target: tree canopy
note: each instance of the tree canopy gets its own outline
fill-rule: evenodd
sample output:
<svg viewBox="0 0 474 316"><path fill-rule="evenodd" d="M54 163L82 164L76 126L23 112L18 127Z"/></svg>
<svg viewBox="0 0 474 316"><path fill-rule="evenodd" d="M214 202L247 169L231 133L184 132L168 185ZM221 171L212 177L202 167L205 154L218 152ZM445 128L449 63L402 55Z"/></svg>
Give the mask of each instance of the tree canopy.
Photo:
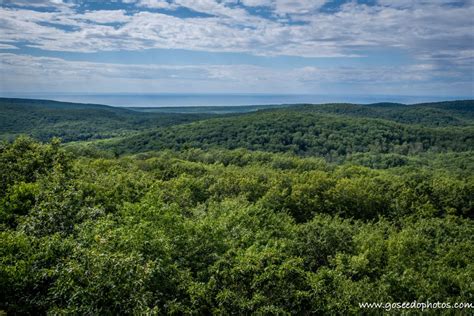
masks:
<svg viewBox="0 0 474 316"><path fill-rule="evenodd" d="M56 137L44 143L26 135L0 144L0 314L73 314L108 315L125 314L290 314L342 315L378 312L360 309L359 302L471 302L474 295L474 224L474 165L471 103L459 102L422 105L411 107L397 104L300 106L174 124L140 133L128 132L119 138L64 144Z"/></svg>

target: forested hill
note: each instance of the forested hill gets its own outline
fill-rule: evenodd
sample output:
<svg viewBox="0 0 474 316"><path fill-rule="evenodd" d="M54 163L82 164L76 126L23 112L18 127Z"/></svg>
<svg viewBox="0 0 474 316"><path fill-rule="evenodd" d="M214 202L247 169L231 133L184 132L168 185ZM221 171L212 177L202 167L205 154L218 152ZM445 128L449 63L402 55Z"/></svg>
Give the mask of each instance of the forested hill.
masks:
<svg viewBox="0 0 474 316"><path fill-rule="evenodd" d="M3 100L1 109L2 137L22 132L45 138L62 132L66 140L89 139L64 145L56 138L45 144L24 135L11 142L0 141L0 315L352 315L409 312L386 308L375 310L361 308L363 302L448 302L460 305L448 315L469 314L472 308L474 269L474 149L473 101L412 105L391 104L355 105L348 104L304 105L225 116L139 113L102 106ZM443 314L447 309L424 309L428 314Z"/></svg>
<svg viewBox="0 0 474 316"><path fill-rule="evenodd" d="M210 117L210 114L143 113L127 109L103 105L62 102L43 100L0 98L0 139L11 139L21 134L27 134L41 140L45 141L55 137L60 137L64 141L73 141L106 138L120 135L134 131L142 131L146 129L193 121L199 119Z"/></svg>
<svg viewBox="0 0 474 316"><path fill-rule="evenodd" d="M112 151L117 154L134 153L167 149L179 150L190 148L220 148L231 149L242 148L273 152L288 152L304 156L320 156L332 160L360 153L394 154L405 155L427 152L460 152L474 149L474 100L431 103L408 105L392 103L381 103L365 105L346 104L300 105L291 105L247 107L252 113L227 113L219 109L220 115L213 115L209 107L195 107L191 113L179 113L179 108L173 109L174 113L155 111L143 111L99 105L23 99L0 99L0 138L11 139L21 134L26 134L43 141L59 136L65 142L82 140L109 139L97 142L96 147Z"/></svg>
<svg viewBox="0 0 474 316"><path fill-rule="evenodd" d="M101 149L111 149L118 153L135 153L153 150L170 149L178 150L190 148L221 148L232 149L241 148L274 152L289 152L305 156L314 155L334 159L358 153L393 153L402 155L415 154L423 152L457 152L471 150L474 146L473 101L437 103L410 106L395 104L378 104L365 106L348 104L302 105L281 109L260 111L237 116L211 119L162 128L117 140L113 140L97 144Z"/></svg>
<svg viewBox="0 0 474 316"><path fill-rule="evenodd" d="M474 101L468 100L466 101L455 101L409 105L394 103L378 103L366 105L342 104L327 104L318 106L310 105L305 105L294 108L295 110L313 112L353 116L358 117L379 118L407 124L418 124L426 126L465 126L474 124Z"/></svg>

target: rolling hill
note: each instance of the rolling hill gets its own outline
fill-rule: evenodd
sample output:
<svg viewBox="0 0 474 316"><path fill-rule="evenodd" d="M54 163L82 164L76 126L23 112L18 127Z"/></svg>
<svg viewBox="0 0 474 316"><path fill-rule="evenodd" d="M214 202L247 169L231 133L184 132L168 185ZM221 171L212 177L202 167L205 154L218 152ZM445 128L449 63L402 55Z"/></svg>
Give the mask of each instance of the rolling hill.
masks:
<svg viewBox="0 0 474 316"><path fill-rule="evenodd" d="M159 128L123 138L97 144L101 149L110 149L118 153L133 153L166 149L180 150L190 148L222 148L231 149L242 148L273 152L289 152L304 156L322 156L330 160L358 153L394 153L403 155L427 152L461 152L474 148L474 135L473 114L474 102L470 101L416 105L412 106L396 104L355 105L349 104L319 105L301 105L280 109L262 110L237 116L214 118L183 124Z"/></svg>
<svg viewBox="0 0 474 316"><path fill-rule="evenodd" d="M473 101L408 105L387 103L367 105L339 104L292 106L216 116L208 115L209 107L192 109L196 114L139 112L132 109L41 101L3 99L0 107L1 137L8 138L23 132L43 140L58 135L70 142L63 146L56 138L45 143L23 135L0 145L0 314L47 315L51 314L120 315L209 315L357 315L367 313L358 302L469 302L473 296L474 230L474 146Z"/></svg>
<svg viewBox="0 0 474 316"><path fill-rule="evenodd" d="M0 138L7 139L12 139L21 134L27 134L44 141L54 137L59 137L66 141L74 141L107 138L124 134L128 132L141 131L152 128L193 121L212 116L204 113L190 114L158 113L144 113L127 109L102 105L73 103L42 100L0 98Z"/></svg>

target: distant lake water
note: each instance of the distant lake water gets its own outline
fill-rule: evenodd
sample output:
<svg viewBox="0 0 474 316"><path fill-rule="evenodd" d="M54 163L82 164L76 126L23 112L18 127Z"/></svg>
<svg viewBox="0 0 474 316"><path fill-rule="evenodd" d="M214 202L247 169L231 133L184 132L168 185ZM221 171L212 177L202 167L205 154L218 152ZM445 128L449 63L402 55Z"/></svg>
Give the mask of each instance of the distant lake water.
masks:
<svg viewBox="0 0 474 316"><path fill-rule="evenodd" d="M45 93L29 94L3 93L1 97L11 97L41 99L83 103L92 103L126 107L155 107L190 106L227 106L250 105L286 104L307 103L334 103L343 102L364 104L382 102L395 102L408 104L426 102L444 101L462 99L468 99L464 97L410 96L390 96L378 95L374 96L352 95L343 96L339 95L279 94L166 94L89 94Z"/></svg>

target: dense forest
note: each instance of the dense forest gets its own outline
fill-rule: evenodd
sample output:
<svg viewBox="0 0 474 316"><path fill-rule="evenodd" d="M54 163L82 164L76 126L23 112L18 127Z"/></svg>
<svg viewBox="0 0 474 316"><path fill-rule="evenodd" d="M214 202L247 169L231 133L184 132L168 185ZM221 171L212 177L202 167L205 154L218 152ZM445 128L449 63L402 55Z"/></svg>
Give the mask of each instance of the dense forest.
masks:
<svg viewBox="0 0 474 316"><path fill-rule="evenodd" d="M350 104L298 105L216 117L209 114L150 113L111 108L118 116L94 113L95 106L72 110L84 113L73 125L66 105L61 105L62 114L36 103L38 109L28 114L14 114L17 103L4 100L0 113L4 141L0 145L0 288L0 314L81 314L96 315L135 314L242 314L347 315L378 312L361 309L359 304L365 302L427 302L472 303L474 296L474 226L472 221L474 212L474 101L465 101L412 105L391 104L355 105ZM59 132L61 124L68 125L63 141L48 136L44 122L51 118ZM31 125L15 129L13 120L21 117ZM85 126L99 136L81 138ZM440 313L456 314L454 310L431 310Z"/></svg>
<svg viewBox="0 0 474 316"><path fill-rule="evenodd" d="M464 152L474 148L474 109L473 102L463 101L409 106L394 104L376 104L367 106L353 105L306 105L294 106L283 109L269 109L241 115L203 120L185 124L180 124L141 133L116 140L112 140L97 144L98 148L110 150L121 154L166 149L180 150L191 148L220 148L233 149L242 148L279 153L291 152L298 155L323 157L330 160L343 160L357 153L412 155L428 152Z"/></svg>
<svg viewBox="0 0 474 316"><path fill-rule="evenodd" d="M167 126L179 123L190 122L194 120L210 117L212 115L205 113L184 114L164 113L144 113L134 110L101 105L73 103L42 100L0 98L0 139L7 139L11 140L22 134L27 134L39 140L46 141L54 137L59 137L64 141L79 141L115 137L162 126Z"/></svg>

